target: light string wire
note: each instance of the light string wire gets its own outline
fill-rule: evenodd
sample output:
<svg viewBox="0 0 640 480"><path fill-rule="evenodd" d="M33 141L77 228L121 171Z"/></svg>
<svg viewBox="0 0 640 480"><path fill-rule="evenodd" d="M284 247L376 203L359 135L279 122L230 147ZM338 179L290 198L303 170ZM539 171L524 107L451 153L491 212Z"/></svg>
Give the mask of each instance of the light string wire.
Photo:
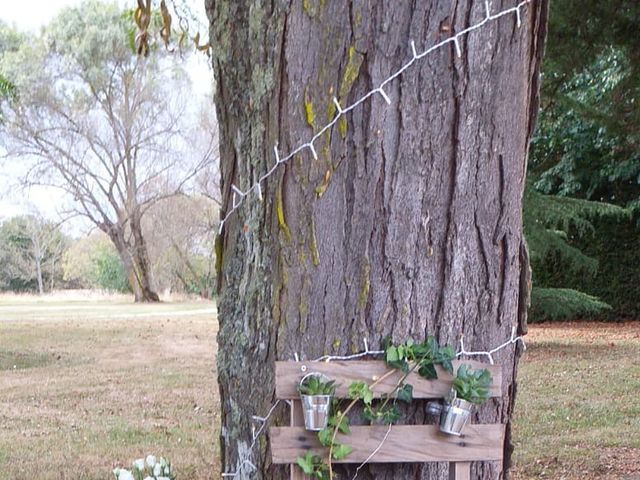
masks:
<svg viewBox="0 0 640 480"><path fill-rule="evenodd" d="M268 180L278 169L281 165L286 163L297 154L308 149L315 160L318 158L314 143L337 123L339 119L376 94L380 95L387 104L391 105L391 100L384 89L387 85L400 76L416 62L431 53L453 42L457 56L461 58L462 52L460 42L462 37L483 26L489 22L510 14L515 14L517 27L521 27L521 9L533 0L524 0L512 7L491 15L490 0L484 0L486 16L483 20L434 45L418 54L414 40L410 40L411 54L411 59L388 77L377 87L369 91L352 104L343 108L335 96L332 101L336 107L336 115L330 122L323 127L307 142L300 145L284 157L280 156L277 143L273 148L275 162L269 170L260 177L248 190L244 191L232 184L232 206L221 220L218 234L222 233L225 224L231 216L242 204L245 198L254 191L258 197L262 201L262 184ZM252 416L252 421L260 423L260 427L256 431L254 423L252 427L252 443L246 451L245 458L238 459L238 468L236 472L222 473L222 477L229 478L235 478L249 468L253 471L257 470L250 458L260 435L264 432L269 421L281 401L277 400L272 406L265 417ZM464 344L464 336L460 336L460 350L455 356L486 356L491 364L495 364L493 355L499 351L520 341L525 350L526 346L523 337L515 335L516 331L514 326L510 339L502 344L488 351L467 351ZM365 338L365 351L356 354L343 356L326 355L312 361L330 361L351 360L367 356L380 355L384 351L377 350L371 351ZM359 471L383 446L391 430L391 425L381 442L368 458L357 468L353 480L357 477ZM295 359L299 362L299 357L296 352Z"/></svg>
<svg viewBox="0 0 640 480"><path fill-rule="evenodd" d="M512 344L514 344L520 341L523 348L526 352L526 345L522 336L516 336L516 327L512 327L511 338L507 341L491 350L487 351L466 351L464 343L464 335L461 335L460 340L460 351L456 355L456 357L465 356L486 356L492 366L494 363L493 354L497 353L500 350Z"/></svg>
<svg viewBox="0 0 640 480"><path fill-rule="evenodd" d="M410 40L411 58L406 63L381 82L379 86L369 91L352 104L346 107L342 107L337 98L333 96L333 102L336 108L336 113L334 118L317 132L310 140L300 145L284 157L280 156L277 142L273 148L275 162L269 170L256 180L254 184L246 190L242 190L234 184L231 185L232 197L231 207L220 221L218 234L222 234L224 226L230 217L242 204L246 197L255 192L261 202L262 200L263 184L277 171L280 166L286 163L297 154L308 149L315 160L319 159L314 143L336 124L341 118L375 95L380 95L387 104L391 105L391 100L385 90L386 86L401 75L415 63L431 53L451 43L454 45L458 57L462 56L461 43L461 38L488 23L510 14L515 14L518 29L521 25L521 9L533 0L523 0L514 7L492 14L489 0L484 1L486 15L483 20L434 45L418 54L414 40Z"/></svg>
<svg viewBox="0 0 640 480"><path fill-rule="evenodd" d="M244 459L238 460L238 468L236 472L222 473L222 477L229 478L234 478L244 472L246 467L250 468L253 472L257 469L250 459L250 456L257 443L259 436L264 432L269 421L282 400L277 400L271 407L265 417L261 417L255 415L251 417L253 421L261 424L256 431L255 424L252 427L252 435L253 439ZM487 351L466 351L464 344L464 336L460 335L460 349L456 354L456 358L462 356L485 356L489 359L491 364L494 364L493 355L505 348L518 342L520 342L524 350L526 350L526 345L523 337L515 335L517 329L513 326L510 339L496 347ZM384 350L370 350L367 339L362 339L365 347L364 351L351 355L339 356L325 355L309 361L312 362L324 362L353 360L368 356L376 356L384 354ZM356 469L356 473L352 480L356 478L359 471L381 449L388 437L391 430L391 425L386 434L379 445L365 461ZM294 358L296 362L301 362L300 357L298 353L294 353Z"/></svg>

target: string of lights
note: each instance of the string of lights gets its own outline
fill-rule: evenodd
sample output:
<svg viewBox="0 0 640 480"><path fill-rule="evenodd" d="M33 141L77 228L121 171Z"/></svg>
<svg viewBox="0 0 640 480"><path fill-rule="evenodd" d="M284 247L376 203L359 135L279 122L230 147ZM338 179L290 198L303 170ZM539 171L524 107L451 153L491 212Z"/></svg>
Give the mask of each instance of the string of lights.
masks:
<svg viewBox="0 0 640 480"><path fill-rule="evenodd" d="M516 336L516 329L514 326L512 329L511 338L507 341L491 350L487 351L466 351L464 343L464 335L461 335L460 340L460 351L456 355L456 357L465 356L486 356L492 366L494 363L493 355L504 348L519 341L523 347L524 350L526 350L526 345L522 336Z"/></svg>
<svg viewBox="0 0 640 480"><path fill-rule="evenodd" d="M352 104L343 108L336 97L332 98L336 108L335 117L317 132L309 141L301 144L285 156L281 156L276 143L273 148L275 162L268 171L258 178L252 186L246 190L241 190L237 185L231 184L232 196L231 206L219 223L219 234L222 234L224 226L231 216L242 204L245 198L254 192L261 201L262 199L263 184L277 171L280 166L285 164L296 155L306 150L310 152L314 159L318 160L318 155L314 145L316 141L322 137L324 133L333 128L341 118L375 95L379 95L387 104L391 105L391 100L385 90L389 84L400 76L415 63L431 53L452 43L459 58L462 54L461 45L461 38L480 28L489 22L496 20L507 15L516 14L517 27L521 27L521 9L533 0L523 0L514 7L492 14L489 0L484 1L486 15L483 20L451 36L419 53L414 42L410 40L411 58L397 70L388 77L377 87L367 92Z"/></svg>

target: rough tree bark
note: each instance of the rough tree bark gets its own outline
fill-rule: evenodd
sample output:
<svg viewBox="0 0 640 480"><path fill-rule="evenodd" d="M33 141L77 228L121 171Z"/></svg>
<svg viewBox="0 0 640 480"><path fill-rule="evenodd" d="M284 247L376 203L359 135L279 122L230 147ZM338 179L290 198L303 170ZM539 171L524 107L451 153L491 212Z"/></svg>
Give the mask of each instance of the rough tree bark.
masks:
<svg viewBox="0 0 640 480"><path fill-rule="evenodd" d="M504 17L463 38L461 59L452 46L440 49L413 66L389 86L390 106L378 95L363 104L316 143L317 161L305 150L268 181L262 202L251 196L229 220L220 239L218 370L222 409L222 469L235 472L251 441L251 415L265 413L274 400L274 359L291 359L295 351L307 359L329 353L342 354L362 350L364 337L375 347L386 334L398 341L434 334L440 342L456 345L462 332L468 347L484 350L508 339L513 325L524 334L528 296L528 259L520 222L528 143L537 110L538 75L546 24L546 0L536 0L522 9L522 28L517 29L515 15ZM334 94L346 106L377 85L410 58L409 42L414 39L419 51L485 18L484 1L471 1L238 1L206 0L217 85L216 104L220 128L223 212L232 205L232 183L245 190L274 163L273 144L284 154L306 141L335 115ZM496 358L504 367L504 398L482 406L476 421L509 423L514 406L516 372L520 348L503 349ZM359 479L446 478L446 464L375 466L360 472ZM270 465L268 442L262 442L251 458L259 470L242 478L287 479L286 470ZM474 478L497 478L506 466L486 463L473 465ZM514 6L514 0L493 1L493 11ZM420 422L423 415L418 407L411 414ZM512 449L508 439L505 446L507 463Z"/></svg>

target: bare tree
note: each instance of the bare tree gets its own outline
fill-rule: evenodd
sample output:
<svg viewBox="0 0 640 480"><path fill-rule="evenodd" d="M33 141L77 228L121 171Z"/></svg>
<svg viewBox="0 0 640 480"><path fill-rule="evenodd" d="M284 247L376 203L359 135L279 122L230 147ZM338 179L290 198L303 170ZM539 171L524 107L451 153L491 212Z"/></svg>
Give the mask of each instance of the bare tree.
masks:
<svg viewBox="0 0 640 480"><path fill-rule="evenodd" d="M205 298L211 298L214 292L215 282L214 266L215 262L214 243L218 228L218 206L207 196L201 195L175 197L165 200L151 208L143 223L143 231L148 238L153 269L159 284L164 287L196 293Z"/></svg>
<svg viewBox="0 0 640 480"><path fill-rule="evenodd" d="M196 175L213 163L215 150L214 134L197 152L192 149L187 133L189 120L194 116L188 100L189 84L185 72L166 58L155 56L147 60L136 57L127 45L127 34L131 26L115 6L94 1L84 3L81 7L65 10L48 26L43 36L24 43L18 51L6 53L0 64L18 90L18 100L3 103L6 120L2 128L7 138L9 156L26 158L33 163L23 179L25 185L40 185L58 188L68 193L74 200L72 213L85 217L108 235L118 251L137 301L158 301L151 272L148 250L142 227L142 219L151 207L162 199L185 192L193 185ZM150 187L157 182L165 182L161 190Z"/></svg>
<svg viewBox="0 0 640 480"><path fill-rule="evenodd" d="M44 269L48 270L49 290L53 290L55 285L56 270L56 266L60 260L67 246L67 242L60 230L60 225L46 220L39 214L33 214L24 218L24 232L28 241L26 251L33 264L35 271L38 289L38 292L41 296L45 291L45 286L44 282L45 274Z"/></svg>
<svg viewBox="0 0 640 480"><path fill-rule="evenodd" d="M35 280L38 294L43 295L46 289L45 280L49 279L49 289L52 290L55 284L56 268L68 244L66 237L61 232L58 224L46 220L37 213L15 217L3 223L0 237L1 249L4 253L3 264L3 273L6 283L16 283L29 284Z"/></svg>

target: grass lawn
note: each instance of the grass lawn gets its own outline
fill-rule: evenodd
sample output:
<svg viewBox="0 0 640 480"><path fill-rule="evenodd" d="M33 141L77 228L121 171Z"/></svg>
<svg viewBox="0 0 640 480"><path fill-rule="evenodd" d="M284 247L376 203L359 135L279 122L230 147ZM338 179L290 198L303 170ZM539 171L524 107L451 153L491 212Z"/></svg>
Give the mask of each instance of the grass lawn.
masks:
<svg viewBox="0 0 640 480"><path fill-rule="evenodd" d="M181 479L217 479L217 434L218 412L214 357L217 326L213 304L204 302L135 305L125 299L92 300L53 298L43 300L0 296L0 471L6 479L109 479L114 466L129 467L132 460L150 454L167 456Z"/></svg>
<svg viewBox="0 0 640 480"><path fill-rule="evenodd" d="M128 467L131 461L150 453L170 458L181 480L218 479L218 411L214 356L217 326L214 305L206 302L134 305L126 298L44 298L0 296L0 472L8 479L108 479L114 466ZM518 398L514 430L516 479L594 479L629 480L640 478L640 322L619 324L578 323L532 326L527 337L528 350L520 365Z"/></svg>
<svg viewBox="0 0 640 480"><path fill-rule="evenodd" d="M572 323L539 325L531 327L527 339L528 349L520 366L514 431L516 479L540 478L573 480L600 479L639 480L640 473L640 322L610 324L578 322Z"/></svg>

